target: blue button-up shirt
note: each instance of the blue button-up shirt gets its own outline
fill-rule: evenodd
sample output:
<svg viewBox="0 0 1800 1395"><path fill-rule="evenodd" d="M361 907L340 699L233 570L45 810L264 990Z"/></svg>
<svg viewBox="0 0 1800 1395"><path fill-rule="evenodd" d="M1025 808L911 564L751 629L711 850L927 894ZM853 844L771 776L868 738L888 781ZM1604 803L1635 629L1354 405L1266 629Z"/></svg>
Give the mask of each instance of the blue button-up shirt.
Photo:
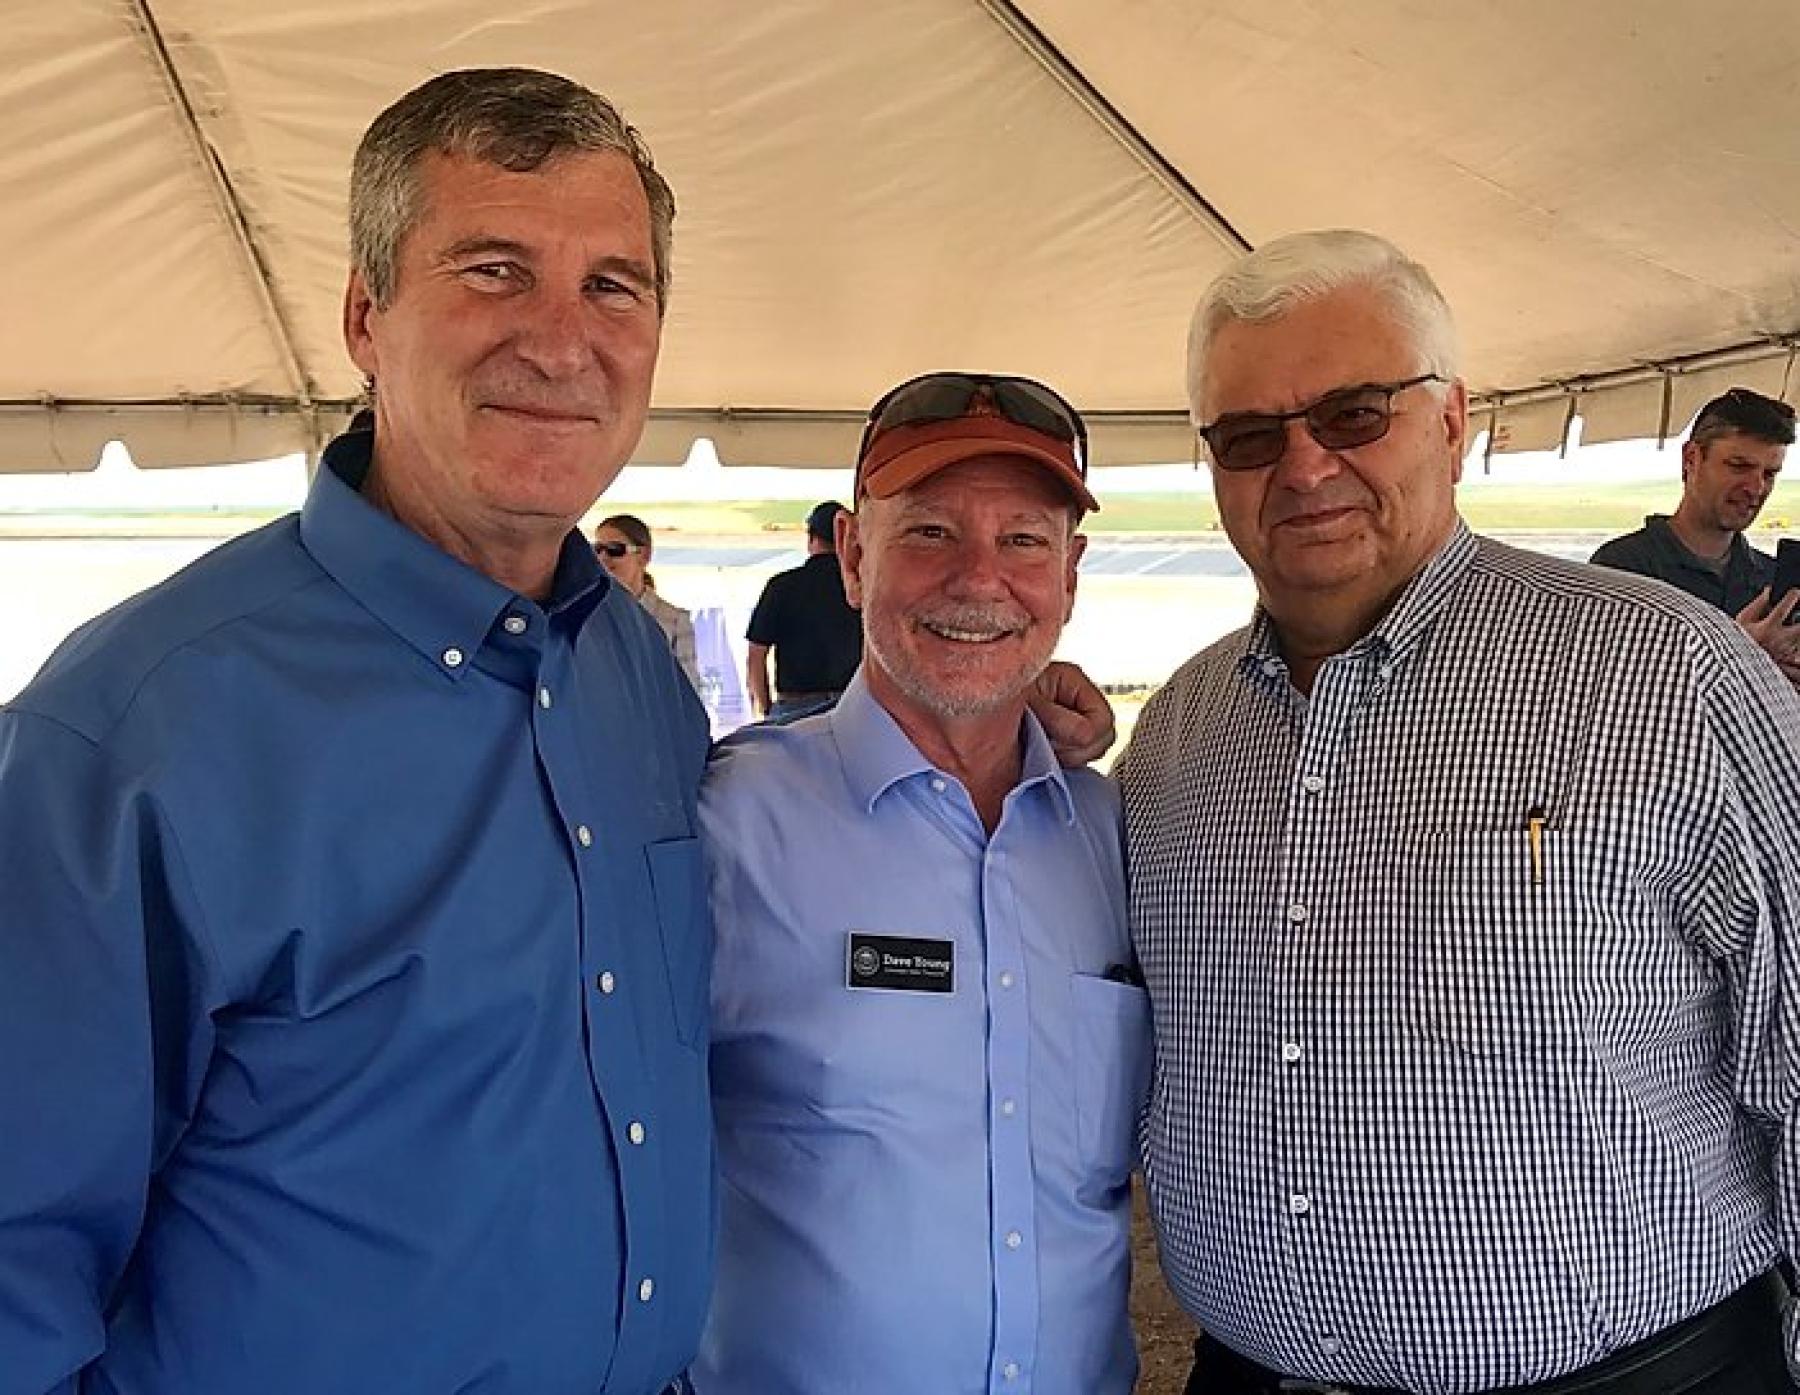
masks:
<svg viewBox="0 0 1800 1395"><path fill-rule="evenodd" d="M709 770L701 801L716 925L714 1087L723 1186L719 1284L693 1382L700 1395L955 1395L976 1391L1103 1395L1131 1390L1137 1366L1128 1318L1128 1192L1136 1119L1146 1082L1148 1010L1144 989L1106 977L1129 961L1116 794L1094 773L1060 771L1038 726L1027 717L1022 777L990 838L962 786L926 761L857 677L833 713L789 727L748 729L723 744ZM847 988L850 932L947 941L955 961L952 993Z"/></svg>
<svg viewBox="0 0 1800 1395"><path fill-rule="evenodd" d="M713 1201L705 1067L708 936L693 813L707 724L654 624L572 534L543 608L445 555L358 497L368 437L335 442L302 514L227 545L72 637L0 719L0 1379L5 1391L207 1395L653 1393L683 1368L695 1347L708 1289Z"/></svg>

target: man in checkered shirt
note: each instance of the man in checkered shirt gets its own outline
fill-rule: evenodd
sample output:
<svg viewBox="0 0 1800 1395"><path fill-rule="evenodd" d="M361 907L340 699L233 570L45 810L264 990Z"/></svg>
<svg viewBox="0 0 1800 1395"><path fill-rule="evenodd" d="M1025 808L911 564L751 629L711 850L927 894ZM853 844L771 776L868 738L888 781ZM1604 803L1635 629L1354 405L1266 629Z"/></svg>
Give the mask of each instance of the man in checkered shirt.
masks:
<svg viewBox="0 0 1800 1395"><path fill-rule="evenodd" d="M1800 698L1731 619L1658 582L1520 552L1469 533L1454 508L1468 419L1449 310L1425 271L1378 237L1341 231L1282 238L1228 270L1201 299L1190 338L1190 391L1225 528L1256 578L1261 601L1250 625L1189 660L1148 707L1119 766L1126 810L1134 939L1153 1004L1159 1051L1147 1126L1147 1177L1169 1282L1203 1330L1190 1395L1333 1391L1748 1395L1791 1390L1781 1331L1785 1258L1794 1254L1800 1174L1785 1135L1795 1107L1800 994Z"/></svg>

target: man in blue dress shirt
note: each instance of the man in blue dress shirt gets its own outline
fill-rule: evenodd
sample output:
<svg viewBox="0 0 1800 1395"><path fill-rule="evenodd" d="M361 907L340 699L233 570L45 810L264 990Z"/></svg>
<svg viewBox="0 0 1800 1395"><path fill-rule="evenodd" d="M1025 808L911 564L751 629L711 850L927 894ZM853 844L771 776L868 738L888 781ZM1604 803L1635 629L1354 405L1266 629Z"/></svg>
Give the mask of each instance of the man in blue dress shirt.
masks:
<svg viewBox="0 0 1800 1395"><path fill-rule="evenodd" d="M716 752L700 801L716 924L714 1096L723 1183L719 1281L693 1384L700 1395L958 1395L965 1391L1108 1395L1131 1390L1137 1366L1128 1314L1129 1180L1148 1057L1148 1009L1128 951L1116 793L1094 772L1060 768L1025 696L1051 655L1074 598L1081 512L1096 506L1084 483L1085 439L1079 416L1049 390L1027 380L939 373L900 387L874 409L859 458L856 512L837 525L847 593L864 614L864 664L834 711L791 726L740 731Z"/></svg>
<svg viewBox="0 0 1800 1395"><path fill-rule="evenodd" d="M441 76L400 100L365 135L352 178L353 262L344 314L350 355L374 382L374 428L333 443L302 512L221 549L73 636L0 719L0 1371L4 1391L204 1395L651 1394L677 1378L694 1351L709 1285L713 1202L705 1059L708 922L694 834L707 720L647 613L606 578L574 525L628 458L645 420L667 285L672 197L633 130L597 95L550 74L492 69Z"/></svg>

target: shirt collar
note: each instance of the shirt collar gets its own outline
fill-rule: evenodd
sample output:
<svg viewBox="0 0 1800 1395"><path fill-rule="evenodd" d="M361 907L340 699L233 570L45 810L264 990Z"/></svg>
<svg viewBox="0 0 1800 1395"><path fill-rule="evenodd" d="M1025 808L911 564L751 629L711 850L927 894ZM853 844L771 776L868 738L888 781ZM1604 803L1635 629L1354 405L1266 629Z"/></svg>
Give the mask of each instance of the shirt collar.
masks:
<svg viewBox="0 0 1800 1395"><path fill-rule="evenodd" d="M328 445L301 512L301 539L309 553L340 586L391 630L449 676L459 679L501 615L509 612L566 614L578 626L604 595L609 580L576 530L563 540L548 606L542 607L451 556L365 500L359 492L370 467L373 435L360 431L339 437Z"/></svg>
<svg viewBox="0 0 1800 1395"><path fill-rule="evenodd" d="M943 774L917 750L893 717L869 692L861 667L827 716L842 768L858 805L871 812L884 793L911 778ZM1050 791L1065 824L1074 824L1076 810L1065 774L1038 719L1028 709L1023 720L1024 748L1016 791L1042 782Z"/></svg>
<svg viewBox="0 0 1800 1395"><path fill-rule="evenodd" d="M1404 657L1423 637L1454 594L1477 554L1476 538L1460 516L1448 540L1407 583L1394 605L1368 635L1362 637L1343 652L1350 657L1373 655L1390 663ZM1285 674L1286 668L1272 620L1259 601L1253 615L1238 662L1240 670Z"/></svg>
<svg viewBox="0 0 1800 1395"><path fill-rule="evenodd" d="M1645 520L1646 530L1677 566L1715 578L1735 567L1751 566L1751 547L1742 533L1734 534L1722 563L1711 563L1692 551L1672 528L1671 516L1652 513Z"/></svg>

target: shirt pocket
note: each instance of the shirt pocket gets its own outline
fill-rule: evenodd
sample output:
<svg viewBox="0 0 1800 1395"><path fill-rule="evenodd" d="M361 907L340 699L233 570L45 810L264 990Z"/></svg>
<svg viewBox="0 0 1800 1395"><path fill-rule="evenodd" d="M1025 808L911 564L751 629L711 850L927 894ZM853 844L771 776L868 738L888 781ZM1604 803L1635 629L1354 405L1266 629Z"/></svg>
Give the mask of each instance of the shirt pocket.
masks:
<svg viewBox="0 0 1800 1395"><path fill-rule="evenodd" d="M1545 827L1535 850L1524 826L1511 831L1451 832L1426 837L1411 847L1403 878L1409 888L1406 918L1390 941L1401 951L1395 981L1407 985L1398 1008L1407 1034L1476 1056L1535 1056L1562 1050L1579 1040L1585 945L1604 913L1606 864L1598 850L1554 827Z"/></svg>
<svg viewBox="0 0 1800 1395"><path fill-rule="evenodd" d="M1150 1010L1148 994L1143 988L1088 974L1076 973L1071 978L1077 1140L1084 1171L1103 1187L1123 1186L1136 1162L1139 1119L1148 1089L1150 1065Z"/></svg>
<svg viewBox="0 0 1800 1395"><path fill-rule="evenodd" d="M705 1050L708 1039L708 1008L711 961L711 927L698 839L690 837L649 844L645 848L655 904L658 933L667 975L674 1023L681 1042L698 1051Z"/></svg>

